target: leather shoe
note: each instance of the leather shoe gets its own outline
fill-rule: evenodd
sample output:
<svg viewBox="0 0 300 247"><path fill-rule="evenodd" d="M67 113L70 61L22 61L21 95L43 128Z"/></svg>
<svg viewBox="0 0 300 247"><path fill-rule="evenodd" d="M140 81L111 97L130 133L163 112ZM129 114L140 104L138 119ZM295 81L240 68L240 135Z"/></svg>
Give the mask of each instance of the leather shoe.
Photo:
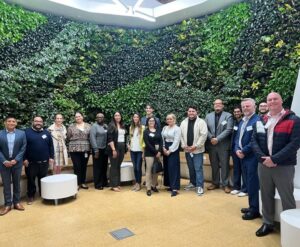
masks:
<svg viewBox="0 0 300 247"><path fill-rule="evenodd" d="M257 213L254 213L250 211L246 213L242 216L243 221L244 220L252 220L260 217L260 215L257 211Z"/></svg>
<svg viewBox="0 0 300 247"><path fill-rule="evenodd" d="M248 208L242 208L241 210L241 214L242 212L244 214L249 212L251 210Z"/></svg>
<svg viewBox="0 0 300 247"><path fill-rule="evenodd" d="M5 206L3 210L0 212L0 216L4 216L6 214L11 211L11 206Z"/></svg>
<svg viewBox="0 0 300 247"><path fill-rule="evenodd" d="M256 236L259 237L265 236L274 231L274 226L269 224L265 224L265 222L256 232Z"/></svg>
<svg viewBox="0 0 300 247"><path fill-rule="evenodd" d="M159 192L157 188L155 187L151 187L151 190L154 192L158 193Z"/></svg>
<svg viewBox="0 0 300 247"><path fill-rule="evenodd" d="M151 196L151 190L147 190L146 194L148 195L146 196Z"/></svg>
<svg viewBox="0 0 300 247"><path fill-rule="evenodd" d="M220 187L214 184L212 184L206 188L209 190L213 190L218 188Z"/></svg>
<svg viewBox="0 0 300 247"><path fill-rule="evenodd" d="M14 209L21 211L24 211L25 209L22 204L18 203L14 205Z"/></svg>
<svg viewBox="0 0 300 247"><path fill-rule="evenodd" d="M224 192L226 193L230 193L231 191L231 189L227 186L224 187Z"/></svg>

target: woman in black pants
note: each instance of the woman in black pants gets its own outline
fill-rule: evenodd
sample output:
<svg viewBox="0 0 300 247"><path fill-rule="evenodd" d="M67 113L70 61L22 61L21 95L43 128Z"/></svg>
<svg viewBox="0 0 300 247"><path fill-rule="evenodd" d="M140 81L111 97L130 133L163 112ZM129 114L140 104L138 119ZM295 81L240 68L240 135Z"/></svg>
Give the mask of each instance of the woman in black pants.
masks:
<svg viewBox="0 0 300 247"><path fill-rule="evenodd" d="M88 187L85 183L87 166L88 161L90 152L90 144L89 140L90 128L91 128L90 124L84 122L83 116L80 112L76 112L75 117L75 124L70 125L67 131L67 140L69 143L69 152L72 160L74 172L77 176L78 186L84 189L88 189Z"/></svg>
<svg viewBox="0 0 300 247"><path fill-rule="evenodd" d="M116 192L120 192L120 167L122 163L124 158L124 154L125 154L127 150L126 141L126 133L125 126L124 126L120 112L115 112L112 120L108 127L107 137L108 153L110 160L110 185L112 190Z"/></svg>

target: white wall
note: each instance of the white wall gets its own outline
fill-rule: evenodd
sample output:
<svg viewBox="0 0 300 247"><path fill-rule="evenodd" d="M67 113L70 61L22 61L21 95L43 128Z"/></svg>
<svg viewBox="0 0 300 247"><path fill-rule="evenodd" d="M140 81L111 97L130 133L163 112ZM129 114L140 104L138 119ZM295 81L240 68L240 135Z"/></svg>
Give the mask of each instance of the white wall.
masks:
<svg viewBox="0 0 300 247"><path fill-rule="evenodd" d="M297 116L299 116L300 118L300 68L299 70L297 82L295 89L291 110L295 112ZM298 150L297 162L295 176L294 182L295 184L295 188L296 188L300 189L300 150Z"/></svg>

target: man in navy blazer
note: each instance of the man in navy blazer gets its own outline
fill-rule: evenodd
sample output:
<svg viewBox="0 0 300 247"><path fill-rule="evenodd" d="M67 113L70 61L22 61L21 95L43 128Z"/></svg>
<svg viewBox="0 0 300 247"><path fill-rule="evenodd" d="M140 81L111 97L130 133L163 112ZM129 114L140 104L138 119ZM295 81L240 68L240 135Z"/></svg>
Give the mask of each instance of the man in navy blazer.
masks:
<svg viewBox="0 0 300 247"><path fill-rule="evenodd" d="M242 120L239 124L238 130L234 140L234 151L237 156L241 161L242 165L242 170L246 177L246 185L248 193L249 208L242 208L241 212L245 214L241 217L245 220L251 220L256 218L260 216L259 211L259 182L258 175L257 171L258 163L257 159L252 150L251 141L253 130L253 126L260 118L255 112L256 107L254 99L250 98L246 98L242 100L241 105L244 116Z"/></svg>
<svg viewBox="0 0 300 247"><path fill-rule="evenodd" d="M23 158L26 148L26 137L24 132L20 130L16 129L17 123L16 118L12 116L8 116L5 120L5 129L0 131L0 171L2 179L3 185L3 190L5 203L4 208L0 213L1 217L6 214L11 210L13 204L15 209L23 211L24 207L20 203L20 181L22 169ZM13 182L13 198L11 192L11 182Z"/></svg>

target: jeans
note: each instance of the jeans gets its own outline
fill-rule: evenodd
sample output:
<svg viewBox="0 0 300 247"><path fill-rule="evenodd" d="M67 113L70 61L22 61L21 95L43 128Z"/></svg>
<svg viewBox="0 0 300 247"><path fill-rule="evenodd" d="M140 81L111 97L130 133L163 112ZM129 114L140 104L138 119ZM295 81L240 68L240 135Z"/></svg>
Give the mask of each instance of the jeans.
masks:
<svg viewBox="0 0 300 247"><path fill-rule="evenodd" d="M130 154L134 169L134 172L136 183L141 184L142 172L142 152L136 151L130 151Z"/></svg>
<svg viewBox="0 0 300 247"><path fill-rule="evenodd" d="M203 170L203 153L193 154L192 153L193 158L192 156L191 158L191 153L185 153L186 158L189 170L190 180L190 181L194 186L199 187L203 187L204 183Z"/></svg>

